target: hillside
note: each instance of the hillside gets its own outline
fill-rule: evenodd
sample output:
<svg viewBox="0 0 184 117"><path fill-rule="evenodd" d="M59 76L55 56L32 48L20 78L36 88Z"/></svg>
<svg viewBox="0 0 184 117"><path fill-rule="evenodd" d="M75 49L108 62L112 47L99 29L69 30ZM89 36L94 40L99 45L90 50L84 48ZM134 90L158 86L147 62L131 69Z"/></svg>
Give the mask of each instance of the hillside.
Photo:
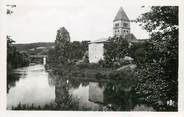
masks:
<svg viewBox="0 0 184 117"><path fill-rule="evenodd" d="M47 54L47 52L49 49L54 47L54 42L37 42L39 43L35 43L21 44L14 44L14 45L19 51L23 51L28 53L29 54L33 55L38 54L42 54L40 55L45 54Z"/></svg>
<svg viewBox="0 0 184 117"><path fill-rule="evenodd" d="M35 43L21 44L14 44L14 45L18 50L23 51L27 51L31 49L41 47L49 48L53 46L54 46L54 42L37 42L39 43Z"/></svg>

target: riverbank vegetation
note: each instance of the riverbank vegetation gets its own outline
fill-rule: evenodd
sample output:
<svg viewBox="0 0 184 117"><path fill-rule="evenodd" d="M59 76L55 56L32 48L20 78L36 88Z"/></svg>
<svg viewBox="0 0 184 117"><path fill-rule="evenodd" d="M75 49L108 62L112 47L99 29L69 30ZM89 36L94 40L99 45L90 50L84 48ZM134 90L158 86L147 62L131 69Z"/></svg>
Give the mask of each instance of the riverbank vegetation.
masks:
<svg viewBox="0 0 184 117"><path fill-rule="evenodd" d="M29 65L29 57L27 53L18 51L14 45L13 47L13 43L15 42L14 40L9 37L11 36L7 36L7 69L8 71L19 67L23 67Z"/></svg>
<svg viewBox="0 0 184 117"><path fill-rule="evenodd" d="M141 15L138 19L138 20L141 24L143 28L149 32L151 37L150 40L151 45L147 47L148 48L143 51L144 53L144 58L142 62L137 61L140 63L136 73L137 73L136 78L138 82L136 86L137 94L142 97L144 97L145 101L159 107L164 107L161 109L166 110L177 110L178 94L178 7L176 6L166 6L160 7L156 6L158 7L151 7L150 11ZM169 101L173 103L169 103L169 102Z"/></svg>
<svg viewBox="0 0 184 117"><path fill-rule="evenodd" d="M9 92L9 90L10 86L14 86L15 84L15 80L16 82L19 78L19 74L17 74L13 73L13 71L15 68L27 66L29 65L30 61L29 57L27 53L18 51L16 48L16 47L13 46L14 41L15 42L14 40L9 37L11 36L7 36L7 92Z"/></svg>
<svg viewBox="0 0 184 117"><path fill-rule="evenodd" d="M37 110L48 110L46 111L51 110L63 110L68 111L66 110L74 111L79 110L78 105L78 100L71 99L71 95L70 97L64 98L66 99L59 102L51 102L48 104L43 105L43 106L31 104L31 105L26 104L22 104L20 103L16 106L14 108L14 106L10 109L15 110L34 110L32 111ZM65 97L64 95L63 97Z"/></svg>

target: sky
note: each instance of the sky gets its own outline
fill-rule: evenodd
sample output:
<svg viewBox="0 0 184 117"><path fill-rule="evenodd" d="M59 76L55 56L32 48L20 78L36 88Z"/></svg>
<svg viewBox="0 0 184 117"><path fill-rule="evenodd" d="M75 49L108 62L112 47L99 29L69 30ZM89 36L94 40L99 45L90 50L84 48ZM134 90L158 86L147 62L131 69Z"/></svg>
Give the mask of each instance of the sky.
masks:
<svg viewBox="0 0 184 117"><path fill-rule="evenodd" d="M133 5L129 2L121 2L124 0L116 0L116 2L113 0L8 0L3 4L17 4L16 8L13 9L14 13L11 15L6 15L5 20L6 26L6 30L7 34L11 36L17 43L22 43L45 42L54 42L56 37L56 33L59 28L64 26L70 33L71 41L94 40L104 37L108 37L113 35L113 20L120 7L123 7L130 20L134 20L142 13L148 10L148 8L141 8L141 6ZM131 23L131 32L139 39L143 39L148 38L148 33L135 23Z"/></svg>

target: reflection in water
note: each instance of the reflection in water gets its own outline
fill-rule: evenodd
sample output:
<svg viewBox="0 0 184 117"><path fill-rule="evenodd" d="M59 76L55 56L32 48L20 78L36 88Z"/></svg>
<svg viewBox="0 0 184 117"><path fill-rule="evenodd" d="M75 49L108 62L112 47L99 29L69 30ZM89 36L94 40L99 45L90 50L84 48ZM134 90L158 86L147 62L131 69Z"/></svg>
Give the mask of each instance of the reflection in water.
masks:
<svg viewBox="0 0 184 117"><path fill-rule="evenodd" d="M48 83L50 87L54 87L56 83L56 77L52 74L48 74Z"/></svg>
<svg viewBox="0 0 184 117"><path fill-rule="evenodd" d="M99 87L99 83L95 82L90 82L89 85L89 100L92 102L100 103L104 103L104 92L103 94L104 90L104 87Z"/></svg>
<svg viewBox="0 0 184 117"><path fill-rule="evenodd" d="M133 99L132 93L130 89L125 87L121 81L107 82L90 82L72 78L73 79L69 79L62 76L50 74L46 72L43 65L36 65L14 70L14 74L20 74L10 76L16 80L8 81L8 85L7 106L10 110L12 106L16 106L20 103L22 104L40 106L44 108L45 105L47 105L46 109L63 110L80 110L105 111L109 110L120 111L128 111L133 109L137 104L137 99Z"/></svg>
<svg viewBox="0 0 184 117"><path fill-rule="evenodd" d="M103 82L105 83L90 82L89 87L90 85L89 94L89 100L93 102L98 103L105 105L105 108L109 110L120 111L127 111L133 109L133 104L132 100L131 92L121 87L120 83L115 82L117 83Z"/></svg>
<svg viewBox="0 0 184 117"><path fill-rule="evenodd" d="M100 82L102 83L96 82L88 82L90 83L82 82L80 79L80 82L73 79L71 81L71 78L67 84L67 79L63 80L65 79L60 78L60 81L56 83L56 100L57 104L59 103L63 104L64 100L68 100L72 101L73 100L78 101L77 106L78 110L89 110L98 111L96 110L104 111L108 110L121 111L132 110L135 105L134 100L133 102L132 96L130 90L121 87L121 86L119 82L112 83L108 82ZM89 84L87 85L83 85L81 84ZM67 104L66 104L66 105L70 106ZM72 95L72 100L71 98Z"/></svg>
<svg viewBox="0 0 184 117"><path fill-rule="evenodd" d="M105 87L104 94L104 98L105 96L104 102L110 104L113 111L114 110L118 110L118 111L122 110L127 111L133 109L133 104L132 100L133 102L132 93L131 94L130 90L127 89L122 87L121 83L115 82L117 83L107 83Z"/></svg>
<svg viewBox="0 0 184 117"><path fill-rule="evenodd" d="M69 93L69 87L70 85L66 82L69 80L63 79L61 78L59 82L56 82L55 91L55 97L56 107L57 109L66 110L77 110L77 105L78 105L76 101L74 100L72 100L72 98L70 94Z"/></svg>
<svg viewBox="0 0 184 117"><path fill-rule="evenodd" d="M48 83L48 73L44 71L44 66L40 65L34 65L36 66L31 66L15 70L15 74L17 72L21 74L20 76L19 74L19 80L17 80L13 83L15 84L13 88L12 85L8 84L9 88L8 94L7 97L7 107L9 110L12 106L16 107L19 103L23 104L30 105L34 104L36 106L40 105L41 106L43 105L51 102L54 101L55 97L55 89L54 87L50 87Z"/></svg>
<svg viewBox="0 0 184 117"><path fill-rule="evenodd" d="M82 84L81 84L78 89L72 89L74 88L70 89L70 94L72 94L72 97L75 98L77 97L79 100L79 104L78 106L79 110L91 110L96 111L100 109L101 107L101 105L97 104L94 103L89 101L89 86L82 86Z"/></svg>
<svg viewBox="0 0 184 117"><path fill-rule="evenodd" d="M19 80L20 76L20 74L16 73L8 73L7 76L8 77L7 80L7 93L9 93L9 89L13 87L15 87L15 82Z"/></svg>

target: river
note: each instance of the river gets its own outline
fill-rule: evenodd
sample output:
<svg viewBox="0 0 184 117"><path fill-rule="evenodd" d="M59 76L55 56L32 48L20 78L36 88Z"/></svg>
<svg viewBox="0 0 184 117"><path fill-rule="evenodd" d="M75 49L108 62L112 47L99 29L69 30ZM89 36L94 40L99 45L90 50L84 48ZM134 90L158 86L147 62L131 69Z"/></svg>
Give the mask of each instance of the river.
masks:
<svg viewBox="0 0 184 117"><path fill-rule="evenodd" d="M48 106L48 110L55 108L55 110L78 110L101 111L107 111L111 110L122 111L129 111L136 108L137 102L132 93L130 93L129 89L125 89L122 84L123 83L117 82L93 82L74 79L66 79L60 77L58 81L58 76L51 75L45 70L44 65L38 64L26 67L15 69L13 72L15 76L11 76L13 80L8 81L7 88L8 86L7 97L7 109L12 109L12 107L16 107L20 104L29 106L34 105L35 107L39 106L44 108L46 104L47 105L53 103L55 104L49 107Z"/></svg>

